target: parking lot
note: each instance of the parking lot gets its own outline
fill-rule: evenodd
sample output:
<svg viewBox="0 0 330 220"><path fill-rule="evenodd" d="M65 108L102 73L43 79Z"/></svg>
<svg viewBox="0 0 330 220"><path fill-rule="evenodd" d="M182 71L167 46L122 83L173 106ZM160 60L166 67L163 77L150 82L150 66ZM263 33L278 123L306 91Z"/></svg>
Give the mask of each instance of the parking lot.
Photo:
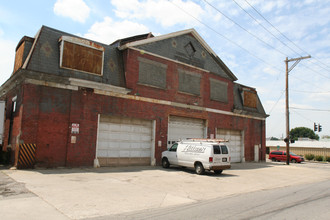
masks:
<svg viewBox="0 0 330 220"><path fill-rule="evenodd" d="M177 168L164 169L160 167L136 167L102 168L52 169L18 170L2 169L0 173L0 210L3 219L80 219L111 215L129 212L186 204L239 194L288 186L322 181L330 178L330 164L312 164L308 163L287 165L280 163L266 162L268 163L249 163L233 164L232 169L224 171L221 176L210 172L200 176L195 174L193 170Z"/></svg>

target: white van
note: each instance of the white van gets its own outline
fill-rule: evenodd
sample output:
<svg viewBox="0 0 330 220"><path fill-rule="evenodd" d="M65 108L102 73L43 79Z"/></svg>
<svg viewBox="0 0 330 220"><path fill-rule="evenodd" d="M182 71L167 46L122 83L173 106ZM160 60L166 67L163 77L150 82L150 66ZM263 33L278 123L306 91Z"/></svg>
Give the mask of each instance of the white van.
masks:
<svg viewBox="0 0 330 220"><path fill-rule="evenodd" d="M162 152L162 167L167 168L171 165L181 166L186 167L194 168L197 174L203 174L207 170L213 170L217 174L221 174L223 170L231 168L230 161L230 153L228 147L224 144L224 140L220 139L188 139L173 144L167 151Z"/></svg>

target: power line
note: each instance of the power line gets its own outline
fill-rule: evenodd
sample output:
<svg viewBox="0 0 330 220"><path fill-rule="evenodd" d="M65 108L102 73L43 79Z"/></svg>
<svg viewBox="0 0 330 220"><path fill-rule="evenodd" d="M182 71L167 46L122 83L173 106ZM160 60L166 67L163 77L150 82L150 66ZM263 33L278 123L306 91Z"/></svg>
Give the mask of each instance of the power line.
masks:
<svg viewBox="0 0 330 220"><path fill-rule="evenodd" d="M309 91L295 90L291 90L290 88L290 92L303 93L310 93L321 94L325 94L330 93L330 91L320 92Z"/></svg>
<svg viewBox="0 0 330 220"><path fill-rule="evenodd" d="M283 90L280 96L269 112L269 115L271 113L278 103L282 97L285 91L286 90Z"/></svg>
<svg viewBox="0 0 330 220"><path fill-rule="evenodd" d="M306 54L310 54L307 52L292 41L287 37L280 31L267 19L252 5L246 0L245 1L254 11L270 25L280 34L286 39L289 41L295 46L299 49ZM315 61L316 59L317 61L325 66L330 69L330 67L322 62L318 59L314 57ZM321 67L318 63L317 66L318 64L321 68L325 69L322 67ZM325 70L329 71L328 69Z"/></svg>
<svg viewBox="0 0 330 220"><path fill-rule="evenodd" d="M315 122L310 119L304 116L296 111L293 111L294 113L307 120L311 122ZM291 109L292 109L292 108L291 107Z"/></svg>
<svg viewBox="0 0 330 220"><path fill-rule="evenodd" d="M330 112L330 108L329 110L325 109L316 109L302 108L294 107L290 107L290 109L302 110L311 111L319 111L326 112Z"/></svg>
<svg viewBox="0 0 330 220"><path fill-rule="evenodd" d="M176 4L174 2L170 1L168 1L185 13L193 18L200 23L214 32L218 35L225 39L226 40L235 45L258 60L277 70L280 72L282 72L282 69L279 68L258 57L251 52L235 42L217 31L213 28L200 20L186 11Z"/></svg>
<svg viewBox="0 0 330 220"><path fill-rule="evenodd" d="M229 38L219 32L207 24L203 22L199 19L194 16L179 6L172 1L168 1L171 3L176 7L185 13L189 16L193 18L201 24L203 25L214 32L218 35L226 40L231 43L243 50L258 60L278 71L279 71L279 75L283 70L269 63L263 59L257 56L251 52L247 49L246 49ZM207 1L203 0L207 3L210 4ZM302 81L304 81L298 78L296 78ZM229 17L227 18L230 20L231 20ZM281 53L285 55L284 53L280 52ZM227 15L222 14L225 16ZM244 30L243 26L242 29ZM310 82L306 82L309 83L310 85Z"/></svg>
<svg viewBox="0 0 330 220"><path fill-rule="evenodd" d="M285 56L287 56L286 54L276 48L271 45L254 34L236 22L228 16L222 12L210 3L208 1L204 0L202 0L206 3L221 14L236 25L259 41L275 50Z"/></svg>
<svg viewBox="0 0 330 220"><path fill-rule="evenodd" d="M268 46L275 50L279 53L285 56L289 57L289 55L288 55L271 45L260 38L256 35L251 32L225 14L220 10L206 0L203 0L203 1L214 9L229 20L236 25L249 34L256 39ZM283 44L294 52L300 55L298 52L294 51L294 50L279 39L269 31L259 22L251 15L244 9L234 0L231 1L233 1L245 12L261 26L269 33L273 36ZM330 79L330 77L326 76L326 75L319 73L307 66L304 66L317 74L318 74L326 78Z"/></svg>
<svg viewBox="0 0 330 220"><path fill-rule="evenodd" d="M254 17L246 10L239 4L236 2L238 1L232 0L237 6L247 14L259 25L266 31L270 34L285 46L287 47L293 52L300 56L302 56L301 54L296 51L288 45L285 43L270 31L260 22Z"/></svg>

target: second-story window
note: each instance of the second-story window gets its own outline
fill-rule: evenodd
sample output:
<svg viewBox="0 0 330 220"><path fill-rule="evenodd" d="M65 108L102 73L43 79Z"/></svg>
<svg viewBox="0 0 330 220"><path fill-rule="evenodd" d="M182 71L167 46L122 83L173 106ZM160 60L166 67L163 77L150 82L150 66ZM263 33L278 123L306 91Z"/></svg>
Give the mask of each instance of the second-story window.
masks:
<svg viewBox="0 0 330 220"><path fill-rule="evenodd" d="M90 41L78 38L66 36L63 36L59 39L60 43L60 67L63 68L76 70L90 73L99 75L103 75L104 47L96 44Z"/></svg>
<svg viewBox="0 0 330 220"><path fill-rule="evenodd" d="M198 96L200 95L200 89L201 79L201 75L199 74L179 69L178 71L179 73L179 91L182 92Z"/></svg>
<svg viewBox="0 0 330 220"><path fill-rule="evenodd" d="M140 57L138 58L139 62L139 74L138 83L141 84L159 88L164 89L166 89L166 77L167 65L162 63Z"/></svg>
<svg viewBox="0 0 330 220"><path fill-rule="evenodd" d="M218 80L214 79L210 79L210 99L216 101L218 101L226 103L228 102L228 83Z"/></svg>
<svg viewBox="0 0 330 220"><path fill-rule="evenodd" d="M257 108L257 94L255 90L251 89L243 89L242 94L243 101L243 105L246 107L253 108Z"/></svg>

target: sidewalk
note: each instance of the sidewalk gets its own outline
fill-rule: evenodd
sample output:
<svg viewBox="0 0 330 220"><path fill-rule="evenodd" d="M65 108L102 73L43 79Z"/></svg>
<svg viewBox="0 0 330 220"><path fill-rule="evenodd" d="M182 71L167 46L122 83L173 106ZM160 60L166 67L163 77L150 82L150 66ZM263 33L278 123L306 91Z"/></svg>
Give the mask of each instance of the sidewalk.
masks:
<svg viewBox="0 0 330 220"><path fill-rule="evenodd" d="M160 167L132 167L110 168L53 169L37 170L0 170L0 180L11 178L26 188L26 191L10 196L0 196L0 207L1 219L80 219L157 208L190 203L238 194L287 186L321 181L330 178L330 169L318 169L305 167L304 164L288 166L282 164L268 163L244 163L240 164L233 164L232 169L224 171L222 175L216 175L211 172L201 176L196 175L193 170L177 168L164 169Z"/></svg>

